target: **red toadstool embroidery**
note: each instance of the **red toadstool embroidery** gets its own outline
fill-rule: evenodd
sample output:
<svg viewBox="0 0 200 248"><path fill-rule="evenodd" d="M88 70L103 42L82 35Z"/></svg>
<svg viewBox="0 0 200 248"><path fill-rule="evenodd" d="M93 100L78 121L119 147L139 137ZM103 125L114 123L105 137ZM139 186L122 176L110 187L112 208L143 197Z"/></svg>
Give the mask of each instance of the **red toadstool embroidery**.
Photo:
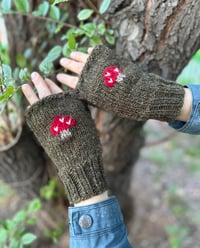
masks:
<svg viewBox="0 0 200 248"><path fill-rule="evenodd" d="M69 129L74 126L76 125L76 120L73 118L69 116L55 116L51 125L50 130L53 136L61 135L61 136L62 139L73 136Z"/></svg>
<svg viewBox="0 0 200 248"><path fill-rule="evenodd" d="M121 82L125 76L126 75L122 74L122 69L116 66L111 66L107 68L103 71L103 76L105 83L106 86L109 87L113 87L117 82Z"/></svg>

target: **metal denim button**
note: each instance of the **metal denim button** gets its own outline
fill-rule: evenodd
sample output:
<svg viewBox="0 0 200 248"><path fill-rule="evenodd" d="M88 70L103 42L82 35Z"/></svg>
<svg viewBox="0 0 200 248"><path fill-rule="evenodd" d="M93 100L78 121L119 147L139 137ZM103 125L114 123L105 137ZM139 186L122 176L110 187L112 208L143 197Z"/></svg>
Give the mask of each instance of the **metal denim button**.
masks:
<svg viewBox="0 0 200 248"><path fill-rule="evenodd" d="M79 225L83 228L89 228L92 224L92 217L88 215L82 215L79 219Z"/></svg>

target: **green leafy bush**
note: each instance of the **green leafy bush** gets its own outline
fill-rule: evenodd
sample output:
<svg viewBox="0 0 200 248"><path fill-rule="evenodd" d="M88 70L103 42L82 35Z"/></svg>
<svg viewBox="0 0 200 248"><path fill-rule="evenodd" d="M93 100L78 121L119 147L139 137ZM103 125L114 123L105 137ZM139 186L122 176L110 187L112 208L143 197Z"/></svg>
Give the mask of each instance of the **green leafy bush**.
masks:
<svg viewBox="0 0 200 248"><path fill-rule="evenodd" d="M114 45L115 41L114 36L114 31L108 27L108 24L103 15L109 7L111 1L103 0L99 10L94 6L90 5L94 8L89 8L83 9L78 13L77 18L79 25L75 26L67 22L68 21L67 4L71 0L60 0L42 1L36 9L31 9L30 1L22 0L0 0L0 11L4 15L20 15L42 20L51 38L60 34L61 45L53 47L42 61L38 61L37 58L28 63L28 59L32 56L32 49L31 47L25 50L23 54L17 54L16 57L17 68L11 68L9 65L9 59L6 51L3 50L5 49L1 44L0 48L3 52L0 56L0 92L1 114L9 99L19 91L21 84L30 81L30 73L33 67L37 65L40 72L46 76L51 74L55 71L54 62L61 56L69 56L72 51L76 50L83 51L87 51L86 47L101 44L105 41L110 45ZM44 50L47 44L44 40L39 49L40 53ZM98 21L93 22L92 17L99 15ZM61 36L61 30L63 34L63 30L66 30L65 34Z"/></svg>

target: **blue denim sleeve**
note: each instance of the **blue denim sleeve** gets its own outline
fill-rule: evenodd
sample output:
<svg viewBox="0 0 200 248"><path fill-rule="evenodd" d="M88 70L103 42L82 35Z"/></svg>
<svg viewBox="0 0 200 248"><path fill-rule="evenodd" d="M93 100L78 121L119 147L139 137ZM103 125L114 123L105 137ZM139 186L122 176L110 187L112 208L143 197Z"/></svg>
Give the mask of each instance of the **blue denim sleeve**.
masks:
<svg viewBox="0 0 200 248"><path fill-rule="evenodd" d="M117 200L115 197L111 197L106 200L98 203L85 206L77 207L69 207L68 214L69 212L69 220L70 242L70 248L130 248L132 247L129 242L127 236L127 231L125 226L120 208Z"/></svg>
<svg viewBox="0 0 200 248"><path fill-rule="evenodd" d="M177 121L178 120L169 123L170 126L180 132L191 134L200 134L200 85L196 85L190 84L185 87L187 87L191 90L192 94L193 101L192 102L192 110L188 121L187 122Z"/></svg>

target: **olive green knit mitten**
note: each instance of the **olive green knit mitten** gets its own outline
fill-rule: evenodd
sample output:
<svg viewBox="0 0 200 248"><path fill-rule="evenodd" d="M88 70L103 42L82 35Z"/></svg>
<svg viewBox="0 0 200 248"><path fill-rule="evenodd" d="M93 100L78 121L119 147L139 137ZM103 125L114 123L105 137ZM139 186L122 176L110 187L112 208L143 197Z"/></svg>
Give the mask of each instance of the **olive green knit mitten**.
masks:
<svg viewBox="0 0 200 248"><path fill-rule="evenodd" d="M59 176L64 185L70 203L73 204L85 200L102 193L108 188L103 169L102 160L102 152L100 143L93 120L91 118L90 113L86 105L71 94L65 93L59 93L61 94L52 95L45 98L32 105L26 112L26 119L29 126L42 146L56 166L58 171Z"/></svg>
<svg viewBox="0 0 200 248"><path fill-rule="evenodd" d="M141 71L138 66L129 60L116 56L113 51L103 46L96 46L94 49L83 69L77 87L77 91L79 91L81 98L96 106L109 112L113 112L122 117L143 121L150 119L155 119L165 121L171 121L176 119L180 112L183 105L184 93L184 87L172 81L166 80L154 74L148 74Z"/></svg>

